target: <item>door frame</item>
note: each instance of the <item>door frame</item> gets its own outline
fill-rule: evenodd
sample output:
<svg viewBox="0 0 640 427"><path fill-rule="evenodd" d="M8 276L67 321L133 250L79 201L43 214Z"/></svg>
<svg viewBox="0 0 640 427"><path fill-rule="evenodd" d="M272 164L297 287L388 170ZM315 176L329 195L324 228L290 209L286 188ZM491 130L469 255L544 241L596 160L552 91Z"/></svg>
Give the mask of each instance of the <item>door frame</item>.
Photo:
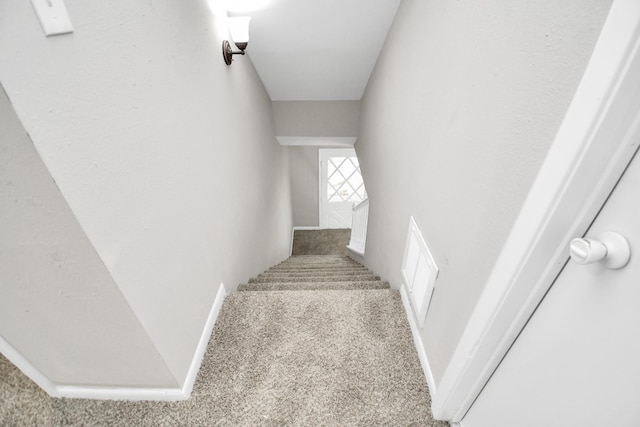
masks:
<svg viewBox="0 0 640 427"><path fill-rule="evenodd" d="M456 423L461 421L517 337L568 259L568 245L571 239L584 234L636 151L640 142L640 23L640 3L635 0L614 0L584 75L558 132L488 279L484 289L433 397L432 408L435 417Z"/></svg>
<svg viewBox="0 0 640 427"><path fill-rule="evenodd" d="M323 153L326 153L326 157L332 157L334 153L336 157L347 152L348 151L356 155L355 149L352 147L347 147L343 148L322 148L318 149L318 166L319 188L319 200L318 204L319 210L319 228L324 229L329 228L322 211L327 208L326 193L326 188L324 188L324 178Z"/></svg>

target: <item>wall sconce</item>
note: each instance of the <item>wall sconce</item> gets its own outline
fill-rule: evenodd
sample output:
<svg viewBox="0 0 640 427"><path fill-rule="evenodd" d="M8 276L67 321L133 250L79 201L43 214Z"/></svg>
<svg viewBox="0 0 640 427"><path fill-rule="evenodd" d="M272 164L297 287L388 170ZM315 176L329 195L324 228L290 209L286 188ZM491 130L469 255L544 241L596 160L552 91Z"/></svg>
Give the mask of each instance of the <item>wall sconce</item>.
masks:
<svg viewBox="0 0 640 427"><path fill-rule="evenodd" d="M229 17L227 20L232 39L239 50L240 51L233 51L228 40L224 40L222 45L223 57L226 64L230 65L232 62L233 55L238 54L244 55L249 39L249 22L252 17Z"/></svg>

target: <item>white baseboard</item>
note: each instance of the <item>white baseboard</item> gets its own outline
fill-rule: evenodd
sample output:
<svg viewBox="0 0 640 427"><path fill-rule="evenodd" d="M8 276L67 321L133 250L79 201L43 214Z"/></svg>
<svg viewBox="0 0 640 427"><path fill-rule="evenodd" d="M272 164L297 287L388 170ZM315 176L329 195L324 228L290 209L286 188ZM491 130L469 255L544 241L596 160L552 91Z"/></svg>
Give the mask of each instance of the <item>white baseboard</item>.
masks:
<svg viewBox="0 0 640 427"><path fill-rule="evenodd" d="M8 359L52 397L59 397L104 400L126 400L133 401L138 400L171 401L187 400L190 396L208 344L214 326L227 293L222 282L210 311L189 369L184 384L182 388L145 388L56 385L51 382L39 371L35 368L0 336L0 350Z"/></svg>
<svg viewBox="0 0 640 427"><path fill-rule="evenodd" d="M351 246L347 245L346 248L353 253L362 257L364 257L365 253L365 252Z"/></svg>
<svg viewBox="0 0 640 427"><path fill-rule="evenodd" d="M365 261L364 252L361 254L357 251L352 250L348 245L347 247L348 251L347 254L350 258L359 263L363 265L365 264Z"/></svg>
<svg viewBox="0 0 640 427"><path fill-rule="evenodd" d="M221 283L204 328L197 348L186 378L185 383L182 389L186 400L190 397L196 378L201 366L203 358L207 348L214 326L227 293L223 282Z"/></svg>
<svg viewBox="0 0 640 427"><path fill-rule="evenodd" d="M177 388L141 388L119 387L103 387L81 386L69 386L61 385L56 387L56 395L52 397L60 397L81 399L137 401L145 400L154 401L175 401L186 400L190 396L183 394L183 389Z"/></svg>
<svg viewBox="0 0 640 427"><path fill-rule="evenodd" d="M56 385L37 369L12 346L0 336L0 350L5 357L48 394L49 396L58 398L60 397L89 399L112 400L159 400L168 401L185 400L188 396L184 397L183 389L177 388L173 389L151 388L102 387L80 386L74 386Z"/></svg>
<svg viewBox="0 0 640 427"><path fill-rule="evenodd" d="M415 320L408 293L407 292L405 284L401 285L400 292L403 304L410 326L413 337L415 347L424 373L429 389L432 400L436 393L436 387L434 378L422 340L418 326Z"/></svg>
<svg viewBox="0 0 640 427"><path fill-rule="evenodd" d="M26 359L10 344L0 336L0 352L12 363L48 394L53 397L58 397L58 396L55 384L53 383Z"/></svg>
<svg viewBox="0 0 640 427"><path fill-rule="evenodd" d="M294 226L292 229L290 243L290 247L289 256L291 256L292 255L293 245L294 234L296 230L321 230L322 228L318 226Z"/></svg>

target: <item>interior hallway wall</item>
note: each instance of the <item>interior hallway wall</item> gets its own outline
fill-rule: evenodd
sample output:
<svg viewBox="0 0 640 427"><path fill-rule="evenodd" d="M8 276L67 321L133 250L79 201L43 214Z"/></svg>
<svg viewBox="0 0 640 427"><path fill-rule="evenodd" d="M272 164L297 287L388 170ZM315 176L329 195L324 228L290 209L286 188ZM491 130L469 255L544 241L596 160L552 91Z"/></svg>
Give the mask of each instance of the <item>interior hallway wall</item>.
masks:
<svg viewBox="0 0 640 427"><path fill-rule="evenodd" d="M360 101L273 101L273 107L276 135L281 138L306 141L313 141L313 146L297 145L289 146L293 211L293 226L310 227L319 227L319 166L318 149L329 147L320 145L334 143L338 140L357 138L360 109Z"/></svg>
<svg viewBox="0 0 640 427"><path fill-rule="evenodd" d="M4 91L0 88L0 336L21 354L29 355L30 363L51 381L77 384L103 384L113 386L135 386L141 383L161 386L178 385L88 240L55 184L16 115ZM69 350L73 351L73 365L69 366ZM100 324L100 333L96 333L96 324Z"/></svg>
<svg viewBox="0 0 640 427"><path fill-rule="evenodd" d="M400 270L409 218L414 216L440 268L440 272L426 322L421 334L436 383L441 379L502 246L574 94L610 7L611 0L572 0L561 2L546 0L534 2L501 0L444 2L421 0L403 0L362 100L359 137L356 147L370 199L370 210L365 264L397 287L402 284Z"/></svg>
<svg viewBox="0 0 640 427"><path fill-rule="evenodd" d="M67 237L88 241L105 267L74 277L75 286L87 288L103 282L107 273L112 277L111 294L121 293L176 382L182 386L219 286L223 283L231 290L239 283L287 257L292 222L288 151L276 143L271 102L248 57L236 57L230 67L222 61L220 43L228 36L221 11L212 11L207 0L135 2L124 0L90 3L79 0L65 0L75 30L74 34L45 38L30 2L0 1L0 80L36 149L85 235ZM33 312L16 331L31 338L33 351L47 352L44 336L60 325L31 322L37 316ZM110 320L97 316L85 319L85 328L101 335L105 322L122 323L121 309L114 309ZM64 369L75 370L76 336L68 329L69 335L59 337L68 350ZM139 385L173 385L152 376L139 379ZM86 303L82 297L71 295L66 303L75 307ZM106 333L104 346L117 346L116 338ZM53 284L44 278L33 286L43 289ZM55 228L44 216L42 227ZM61 383L79 376L57 377ZM85 262L80 257L68 262ZM107 310L112 302L103 300Z"/></svg>
<svg viewBox="0 0 640 427"><path fill-rule="evenodd" d="M326 137L356 137L358 132L360 101L276 101L272 102L277 136Z"/></svg>
<svg viewBox="0 0 640 427"><path fill-rule="evenodd" d="M293 220L293 225L303 227L319 227L319 168L318 147L293 146L289 148L292 198Z"/></svg>

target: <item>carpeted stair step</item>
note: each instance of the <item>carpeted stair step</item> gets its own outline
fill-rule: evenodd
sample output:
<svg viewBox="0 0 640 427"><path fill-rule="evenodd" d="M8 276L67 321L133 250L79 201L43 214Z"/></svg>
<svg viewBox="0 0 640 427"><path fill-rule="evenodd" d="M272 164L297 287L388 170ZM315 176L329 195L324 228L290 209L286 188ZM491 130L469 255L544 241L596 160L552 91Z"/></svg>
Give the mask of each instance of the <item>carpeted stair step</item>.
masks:
<svg viewBox="0 0 640 427"><path fill-rule="evenodd" d="M345 262L332 265L331 264L311 263L301 263L283 264L279 264L275 266L271 267L271 269L306 269L331 268L359 268L363 266L361 264L353 263L347 263Z"/></svg>
<svg viewBox="0 0 640 427"><path fill-rule="evenodd" d="M342 266L358 266L361 264L351 261L336 261L332 263L310 262L297 262L281 263L273 267L285 266L298 267L316 267L331 266L335 267Z"/></svg>
<svg viewBox="0 0 640 427"><path fill-rule="evenodd" d="M321 290L367 290L390 289L389 283L378 280L376 281L371 281L317 282L260 283L249 283L239 285L237 291L300 291L304 290L308 291Z"/></svg>
<svg viewBox="0 0 640 427"><path fill-rule="evenodd" d="M320 277L353 276L371 275L374 274L367 270L343 270L339 271L331 270L325 270L321 271L307 272L294 271L288 272L268 271L257 276L258 278L277 277L307 277L309 276Z"/></svg>
<svg viewBox="0 0 640 427"><path fill-rule="evenodd" d="M225 297L189 400L184 402L108 401L85 399L53 399L41 392L45 413L41 423L25 417L26 422L7 425L130 425L134 426L177 425L273 426L278 425L314 426L319 425L410 425L430 427L446 427L447 423L434 421L430 409L430 399L400 294L360 264L345 256L294 256L263 273L261 280L239 285L238 291ZM0 356L0 396L8 396L1 387L5 377ZM0 397L0 425L3 425L3 403ZM28 384L14 389L22 392L29 388ZM29 400L36 394L29 392Z"/></svg>
<svg viewBox="0 0 640 427"><path fill-rule="evenodd" d="M347 257L330 257L323 259L319 256L315 256L311 257L291 257L281 263L276 265L329 265L333 264L337 265L350 264L357 264L357 262Z"/></svg>
<svg viewBox="0 0 640 427"><path fill-rule="evenodd" d="M344 266L346 267L332 268L325 267L321 268L272 268L264 272L283 273L298 272L303 273L307 273L311 274L314 272L324 272L355 271L362 271L366 272L370 271L364 267L348 266L350 267Z"/></svg>
<svg viewBox="0 0 640 427"><path fill-rule="evenodd" d="M236 292L226 299L216 323L206 361L200 375L209 384L216 384L210 392L216 397L211 403L211 420L224 419L226 425L431 425L428 392L399 294L396 290L341 291L329 290L316 292L300 291Z"/></svg>
<svg viewBox="0 0 640 427"><path fill-rule="evenodd" d="M275 277L253 278L248 281L248 283L277 283L308 282L325 282L329 279L326 277L307 276L305 277ZM336 276L331 276L331 281L341 282L356 281L373 281L380 280L381 277L370 274L364 275Z"/></svg>
<svg viewBox="0 0 640 427"><path fill-rule="evenodd" d="M325 263L315 262L312 263L308 262L283 262L279 264L274 265L270 268L313 268L332 267L336 268L344 266L362 266L362 264L356 262L352 260L353 261L338 261Z"/></svg>
<svg viewBox="0 0 640 427"><path fill-rule="evenodd" d="M136 426L175 425L274 426L278 425L321 426L391 425L445 427L447 423L434 421L430 409L430 399L405 312L398 292L393 290L342 291L341 290L310 291L235 292L226 298L219 314L190 399L184 402L102 401L83 399L54 399L50 404L54 413L50 425L127 425Z"/></svg>
<svg viewBox="0 0 640 427"><path fill-rule="evenodd" d="M276 266L281 265L332 265L356 265L359 263L351 259L335 259L329 260L307 259L290 259L283 261L279 264L276 264Z"/></svg>
<svg viewBox="0 0 640 427"><path fill-rule="evenodd" d="M314 261L325 262L328 260L340 260L353 261L353 259L348 256L344 255L295 255L288 258L283 262L293 262L301 260L310 260Z"/></svg>
<svg viewBox="0 0 640 427"><path fill-rule="evenodd" d="M354 260L337 260L330 262L315 262L293 261L286 261L286 260L278 264L273 265L272 268L284 266L331 266L331 265L335 266L348 265L362 265Z"/></svg>

